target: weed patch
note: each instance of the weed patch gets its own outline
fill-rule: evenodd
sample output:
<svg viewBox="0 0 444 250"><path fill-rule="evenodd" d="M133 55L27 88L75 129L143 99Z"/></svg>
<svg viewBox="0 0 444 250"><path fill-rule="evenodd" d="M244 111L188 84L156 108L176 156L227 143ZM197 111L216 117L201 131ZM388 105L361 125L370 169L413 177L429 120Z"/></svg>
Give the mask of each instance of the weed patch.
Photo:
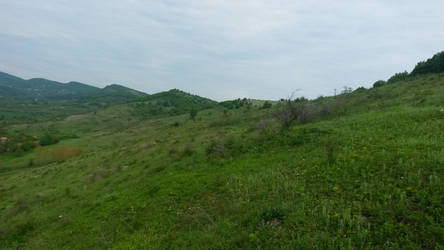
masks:
<svg viewBox="0 0 444 250"><path fill-rule="evenodd" d="M59 146L55 147L40 147L35 150L35 158L33 162L33 164L40 165L44 165L56 162L60 162L65 161L72 158L78 157L82 152L80 148L76 146Z"/></svg>

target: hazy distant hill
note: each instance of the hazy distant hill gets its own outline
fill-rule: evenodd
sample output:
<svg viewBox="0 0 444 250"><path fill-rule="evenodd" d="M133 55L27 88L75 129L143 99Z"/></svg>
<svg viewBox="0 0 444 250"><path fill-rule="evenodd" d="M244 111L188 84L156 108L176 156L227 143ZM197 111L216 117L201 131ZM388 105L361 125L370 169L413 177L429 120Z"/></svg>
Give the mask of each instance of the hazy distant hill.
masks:
<svg viewBox="0 0 444 250"><path fill-rule="evenodd" d="M100 88L77 82L62 83L41 78L35 78L27 80L5 73L0 72L0 116L4 116L8 122L18 123L39 121L61 119L70 115L86 113L96 111L99 109L122 104L129 108L130 114L136 117L140 117L147 118L155 116L176 115L188 112L192 109L200 110L213 107L218 103L215 101L175 89L150 95L139 91L115 84Z"/></svg>
<svg viewBox="0 0 444 250"><path fill-rule="evenodd" d="M0 72L0 96L3 100L12 101L37 101L70 100L84 100L82 101L93 100L94 102L115 103L120 103L130 101L147 95L148 94L118 85L111 85L104 88L103 89L77 82L62 83L41 78L35 78L28 80L23 79L6 73Z"/></svg>

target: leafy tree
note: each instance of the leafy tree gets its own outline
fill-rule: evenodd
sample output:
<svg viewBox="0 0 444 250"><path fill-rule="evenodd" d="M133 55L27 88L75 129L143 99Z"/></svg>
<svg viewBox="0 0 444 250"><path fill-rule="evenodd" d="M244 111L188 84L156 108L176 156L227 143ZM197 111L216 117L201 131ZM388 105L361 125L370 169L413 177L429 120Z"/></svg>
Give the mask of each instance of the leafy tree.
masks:
<svg viewBox="0 0 444 250"><path fill-rule="evenodd" d="M376 81L373 85L374 88L381 87L387 84L387 82L382 80L377 80L379 81Z"/></svg>
<svg viewBox="0 0 444 250"><path fill-rule="evenodd" d="M434 56L426 61L419 62L413 70L410 75L413 76L430 73L439 73L444 72L444 51L434 55Z"/></svg>
<svg viewBox="0 0 444 250"><path fill-rule="evenodd" d="M23 142L21 146L21 147L24 151L28 151L36 147L35 146L35 145L33 141L25 141L27 142Z"/></svg>
<svg viewBox="0 0 444 250"><path fill-rule="evenodd" d="M403 71L405 72L397 73L388 79L387 83L390 84L397 82L406 80L409 76L408 72L407 71Z"/></svg>
<svg viewBox="0 0 444 250"><path fill-rule="evenodd" d="M240 98L233 100L229 101L225 101L218 104L228 109L239 109L243 107L247 107L247 109L249 105L252 105L251 101L246 98L240 99Z"/></svg>
<svg viewBox="0 0 444 250"><path fill-rule="evenodd" d="M194 121L195 121L196 115L197 117L197 113L198 111L194 108L193 107L190 111L190 119Z"/></svg>
<svg viewBox="0 0 444 250"><path fill-rule="evenodd" d="M58 138L54 136L49 134L47 134L43 135L40 139L40 144L41 146L45 146L55 144L59 142L59 140Z"/></svg>
<svg viewBox="0 0 444 250"><path fill-rule="evenodd" d="M272 107L272 103L271 103L267 101L265 101L262 106L262 109L267 109Z"/></svg>

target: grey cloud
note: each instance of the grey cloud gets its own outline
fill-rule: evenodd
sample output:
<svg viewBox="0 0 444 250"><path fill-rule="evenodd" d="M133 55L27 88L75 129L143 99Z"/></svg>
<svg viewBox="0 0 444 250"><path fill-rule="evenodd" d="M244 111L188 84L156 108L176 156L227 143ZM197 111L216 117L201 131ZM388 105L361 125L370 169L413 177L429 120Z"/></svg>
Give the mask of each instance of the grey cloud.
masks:
<svg viewBox="0 0 444 250"><path fill-rule="evenodd" d="M293 90L300 89L298 94L310 97L329 94L345 85L356 87L361 85L369 86L378 79L385 79L395 72L411 69L417 61L422 60L443 49L444 30L440 27L444 20L441 14L444 4L440 1L429 1L425 4L417 1L387 1L383 0L363 1L331 1L249 0L243 1L201 0L127 1L109 0L86 1L24 0L9 1L0 0L0 70L26 77L45 77L61 81L75 80L102 86L111 83L120 83L150 93L177 88L219 100L240 97L275 99L288 96Z"/></svg>

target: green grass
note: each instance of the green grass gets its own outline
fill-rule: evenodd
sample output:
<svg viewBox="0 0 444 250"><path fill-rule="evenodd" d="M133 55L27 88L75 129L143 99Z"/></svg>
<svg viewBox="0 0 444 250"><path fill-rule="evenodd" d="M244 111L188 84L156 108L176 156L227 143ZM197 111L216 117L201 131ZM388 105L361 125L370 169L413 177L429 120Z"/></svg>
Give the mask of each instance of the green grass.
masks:
<svg viewBox="0 0 444 250"><path fill-rule="evenodd" d="M332 112L306 124L295 124L287 131L280 131L277 122L269 117L273 109L230 110L226 115L221 108L199 111L195 123L186 115L148 119L131 118L121 105L98 112L80 115L52 123L59 131L75 133L79 138L63 140L60 144L47 147L79 147L83 154L65 161L36 166L25 165L38 154L31 152L19 157L0 155L3 171L0 171L0 247L6 249L24 248L29 249L164 249L258 249L353 249L438 249L444 247L444 185L444 111L444 76L430 75L397 84L314 101L318 105L341 103ZM14 129L38 132L46 123L16 125Z"/></svg>

